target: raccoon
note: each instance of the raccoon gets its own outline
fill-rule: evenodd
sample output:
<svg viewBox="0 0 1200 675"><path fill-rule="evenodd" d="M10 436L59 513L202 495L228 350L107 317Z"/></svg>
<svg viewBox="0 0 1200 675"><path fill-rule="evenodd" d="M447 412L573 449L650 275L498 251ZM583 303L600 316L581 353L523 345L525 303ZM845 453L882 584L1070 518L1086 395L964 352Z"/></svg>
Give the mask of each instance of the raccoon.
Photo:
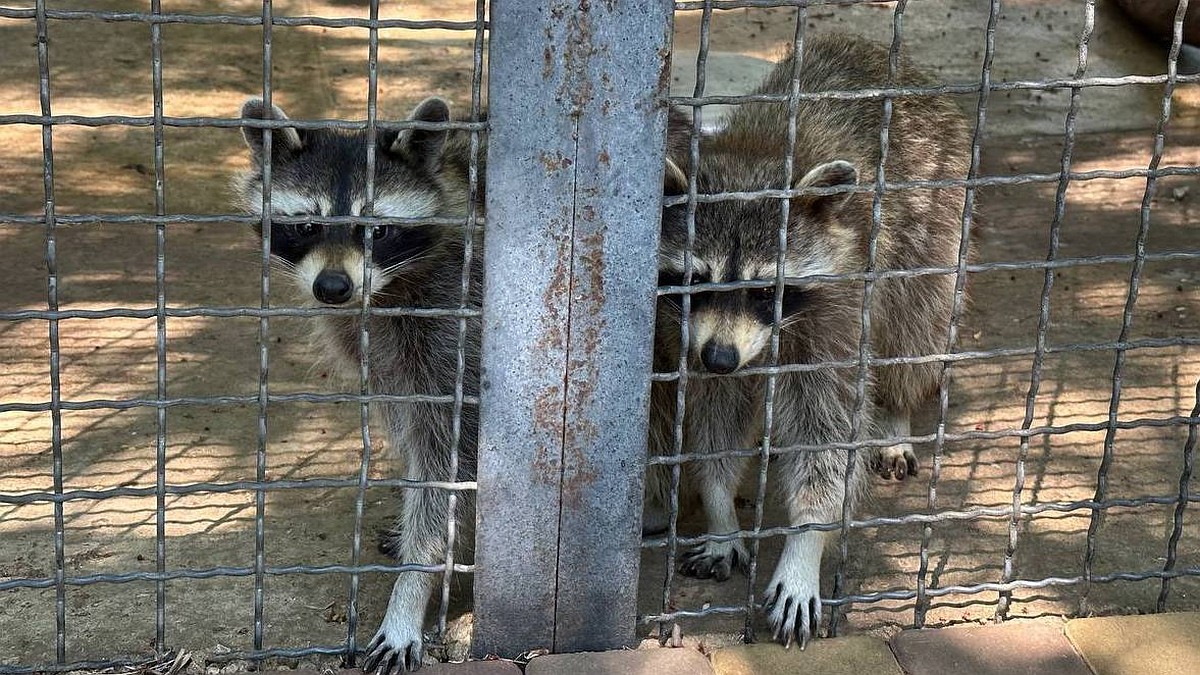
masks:
<svg viewBox="0 0 1200 675"><path fill-rule="evenodd" d="M295 224L271 223L271 258L298 286L306 305L356 308L366 298L372 307L448 308L461 306L465 244L460 227L441 225L373 225L369 289L364 284L365 227L301 222ZM274 131L271 152L271 208L276 216L360 216L366 203L368 138L365 131L309 130L287 127ZM377 132L373 213L378 216L398 218L465 217L468 212L468 132L414 129ZM444 395L455 392L460 320L446 316L378 315L369 318L369 372L371 393ZM415 481L473 480L476 466L477 412L473 406L462 409L457 474L451 475L452 407L444 403L372 403L372 407L385 430L388 449L402 460L406 478ZM383 622L368 647L364 670L415 670L422 663L424 614L436 579L428 573L406 572L397 577ZM436 565L445 561L448 517L467 527L473 523L469 493L460 493L458 513L449 513L447 492L422 488L403 490L401 516L380 547L405 564ZM325 315L317 318L315 342L320 351L356 381L359 377L361 317L357 315ZM261 129L242 127L254 166L236 184L243 207L251 213L262 213L264 147ZM464 394L478 395L479 319L469 318L465 344ZM447 102L430 97L413 110L410 119L421 122L447 122L450 118ZM481 298L481 242L475 241L467 306L478 309ZM244 119L288 119L282 110L252 98L240 111Z"/></svg>
<svg viewBox="0 0 1200 675"><path fill-rule="evenodd" d="M761 199L697 203L690 269L692 285L762 279L763 286L733 290L703 289L691 295L688 367L711 374L686 380L684 450L701 455L760 445L764 428L765 376L713 377L768 363L776 302L782 303L778 355L780 364L858 360L864 285L862 281L820 281L810 277L863 272L867 262L873 193L846 191L790 197L783 265L788 282L777 299L775 284L782 199ZM767 190L845 187L873 183L879 162L882 106L878 100L800 100L798 103L793 182L784 184L789 119L786 103L742 104L718 132L701 137L698 167L680 149L691 125L672 115L664 191L667 196L686 194L691 170L700 194ZM886 192L874 258L877 271L958 264L964 188ZM970 147L966 123L955 103L943 97L895 98L884 170L887 181L962 178L967 174ZM944 351L955 288L952 274L880 279L874 285L870 309L872 353L878 357L927 355ZM772 446L809 445L849 441L854 436L858 366L784 372L775 378ZM853 505L866 490L870 454L830 450L772 455L769 494L780 501L792 526L840 521L844 499ZM827 532L813 529L786 537L781 558L765 590L764 608L776 641L803 646L817 634L821 618L820 565ZM809 36L803 49L799 77L801 92L887 87L889 50L848 34ZM938 388L939 363L893 365L870 369L858 437L909 436L909 417ZM688 462L687 480L698 491L712 536L740 530L733 502L748 461L740 457L719 457ZM749 560L742 541L707 541L682 555L682 574L724 580ZM686 205L664 208L659 262L661 287L685 283L687 238ZM661 295L657 312L655 370L676 371L680 360L681 295ZM672 446L677 390L673 381L653 386L650 443L652 453L667 454ZM916 459L909 443L883 451L880 472L897 477L916 473ZM754 93L779 94L790 92L796 55L790 54L778 64ZM648 475L647 509L660 507L667 490L665 471ZM905 61L895 84L916 85L927 80Z"/></svg>

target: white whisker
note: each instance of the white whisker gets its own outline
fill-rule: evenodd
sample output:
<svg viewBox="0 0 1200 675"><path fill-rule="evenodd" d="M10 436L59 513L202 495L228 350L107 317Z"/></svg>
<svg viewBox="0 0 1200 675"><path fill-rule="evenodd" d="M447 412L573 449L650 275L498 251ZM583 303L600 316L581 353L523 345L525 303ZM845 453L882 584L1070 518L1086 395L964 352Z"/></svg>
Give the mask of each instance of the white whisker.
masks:
<svg viewBox="0 0 1200 675"><path fill-rule="evenodd" d="M429 253L407 258L387 267L381 269L378 273L384 275L394 275L404 268L433 257Z"/></svg>

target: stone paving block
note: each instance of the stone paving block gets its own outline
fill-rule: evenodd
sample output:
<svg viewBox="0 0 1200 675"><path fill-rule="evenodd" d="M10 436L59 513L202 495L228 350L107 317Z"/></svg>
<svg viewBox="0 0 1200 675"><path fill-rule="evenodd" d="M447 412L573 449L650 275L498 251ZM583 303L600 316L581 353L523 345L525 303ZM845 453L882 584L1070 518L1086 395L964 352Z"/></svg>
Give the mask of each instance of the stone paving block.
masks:
<svg viewBox="0 0 1200 675"><path fill-rule="evenodd" d="M711 675L713 671L708 659L698 651L685 648L672 649L652 649L624 651L590 652L541 656L531 660L525 669L525 675Z"/></svg>
<svg viewBox="0 0 1200 675"><path fill-rule="evenodd" d="M419 672L428 675L521 675L521 669L510 661L493 660L489 661L475 661L456 663L438 664L423 666Z"/></svg>
<svg viewBox="0 0 1200 675"><path fill-rule="evenodd" d="M840 638L815 640L803 651L794 646L788 649L773 643L734 646L715 650L711 656L713 668L717 675L793 675L797 673L819 673L823 675L902 675L902 672L886 642L869 636L849 636Z"/></svg>
<svg viewBox="0 0 1200 675"><path fill-rule="evenodd" d="M1068 621L1065 633L1097 675L1195 675L1200 672L1200 612L1085 618Z"/></svg>
<svg viewBox="0 0 1200 675"><path fill-rule="evenodd" d="M1063 620L1055 619L1015 620L1003 624L962 626L937 629L907 630L892 639L892 648L904 672L913 675L1092 675L1090 670L1063 633Z"/></svg>
<svg viewBox="0 0 1200 675"><path fill-rule="evenodd" d="M443 663L424 665L418 672L424 675L521 675L521 668L509 661L494 660L490 661L475 661L459 663ZM307 669L296 669L298 670L262 671L258 675L321 675L322 671ZM363 675L363 671L356 669L341 669L332 672L342 675Z"/></svg>

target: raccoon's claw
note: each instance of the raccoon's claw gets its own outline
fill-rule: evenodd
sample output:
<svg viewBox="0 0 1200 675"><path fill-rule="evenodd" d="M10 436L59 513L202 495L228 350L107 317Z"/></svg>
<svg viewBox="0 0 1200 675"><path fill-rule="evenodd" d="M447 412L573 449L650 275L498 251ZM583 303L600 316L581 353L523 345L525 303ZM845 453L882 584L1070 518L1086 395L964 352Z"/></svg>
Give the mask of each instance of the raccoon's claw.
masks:
<svg viewBox="0 0 1200 675"><path fill-rule="evenodd" d="M422 664L423 645L420 640L411 640L402 646L395 646L381 628L368 645L362 668L364 673L376 675L389 675L414 671L420 668Z"/></svg>
<svg viewBox="0 0 1200 675"><path fill-rule="evenodd" d="M399 551L397 539L397 531L390 529L383 529L379 531L377 539L377 550L384 555L394 559L398 559Z"/></svg>
<svg viewBox="0 0 1200 675"><path fill-rule="evenodd" d="M800 593L788 593L783 587L783 583L772 583L763 597L763 607L773 632L773 640L789 648L794 641L798 641L800 650L805 649L810 641L818 636L821 617L821 600L816 594Z"/></svg>
<svg viewBox="0 0 1200 675"><path fill-rule="evenodd" d="M680 572L686 576L703 579L713 579L717 581L725 581L731 578L733 568L745 563L746 554L730 542L717 543L707 542L683 554Z"/></svg>
<svg viewBox="0 0 1200 675"><path fill-rule="evenodd" d="M687 576L703 579L713 578L718 581L725 581L731 577L732 567L729 557L712 557L702 550L695 550L684 554L680 572Z"/></svg>
<svg viewBox="0 0 1200 675"><path fill-rule="evenodd" d="M901 481L910 476L916 476L918 472L919 460L910 443L904 443L898 445L880 448L874 457L873 468L878 475L887 480L893 479Z"/></svg>

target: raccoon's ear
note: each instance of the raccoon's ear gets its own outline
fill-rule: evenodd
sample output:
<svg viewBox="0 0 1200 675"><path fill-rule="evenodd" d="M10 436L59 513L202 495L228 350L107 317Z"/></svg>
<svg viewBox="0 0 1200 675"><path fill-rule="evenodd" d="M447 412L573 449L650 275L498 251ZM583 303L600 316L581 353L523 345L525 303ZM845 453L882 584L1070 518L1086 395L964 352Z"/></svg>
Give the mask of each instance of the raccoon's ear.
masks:
<svg viewBox="0 0 1200 675"><path fill-rule="evenodd" d="M673 105L668 112L666 146L665 151L664 196L674 196L685 194L688 189L688 180L687 173L681 167L679 162L685 162L690 153L690 143L692 131L692 119L685 110Z"/></svg>
<svg viewBox="0 0 1200 675"><path fill-rule="evenodd" d="M853 164L842 159L817 165L792 185L794 189L831 187L857 184L857 171ZM845 192L828 195L801 195L793 199L793 204L809 216L825 217L834 213L843 206L853 193Z"/></svg>
<svg viewBox="0 0 1200 675"><path fill-rule="evenodd" d="M674 161L669 156L665 159L664 182L663 190L664 196L676 196L688 193L688 178L686 172Z"/></svg>
<svg viewBox="0 0 1200 675"><path fill-rule="evenodd" d="M678 106L671 106L668 112L666 152L668 157L685 157L689 155L691 137L693 129L692 119L690 115Z"/></svg>
<svg viewBox="0 0 1200 675"><path fill-rule="evenodd" d="M269 110L261 98L251 98L244 103L241 109L241 117L244 121L248 119L267 120L285 120L289 118L279 107L272 105ZM303 141L300 130L292 127L283 127L273 132L272 149L273 155L277 155L283 152L292 153L300 150L303 146ZM243 137L252 154L254 161L258 164L262 164L263 154L263 134L261 128L242 127Z"/></svg>
<svg viewBox="0 0 1200 675"><path fill-rule="evenodd" d="M440 165L445 144L449 134L448 129L428 129L411 128L400 131L387 150L404 157L430 170L436 170ZM437 123L448 122L450 118L449 106L445 100L437 97L430 97L419 104L409 116L410 121Z"/></svg>

